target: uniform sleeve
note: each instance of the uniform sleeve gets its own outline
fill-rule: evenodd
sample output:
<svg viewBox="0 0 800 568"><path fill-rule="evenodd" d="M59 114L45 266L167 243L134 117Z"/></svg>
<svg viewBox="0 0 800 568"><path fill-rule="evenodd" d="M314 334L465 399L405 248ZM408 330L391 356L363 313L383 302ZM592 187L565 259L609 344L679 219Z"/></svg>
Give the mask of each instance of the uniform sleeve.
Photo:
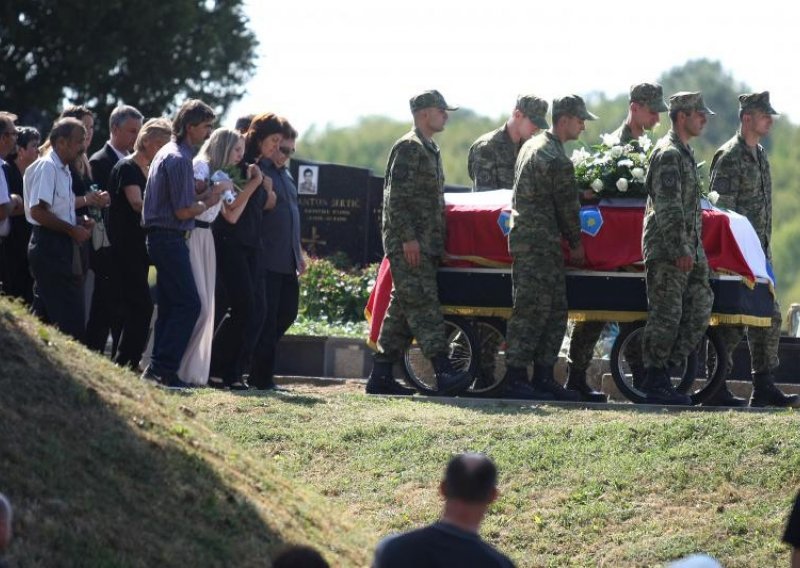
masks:
<svg viewBox="0 0 800 568"><path fill-rule="evenodd" d="M684 213L682 204L681 157L677 151L667 150L658 156L655 163L651 167L652 172L651 201L658 227L658 231L669 250L675 251L674 258L693 255L693 249L690 245L684 222Z"/></svg>
<svg viewBox="0 0 800 568"><path fill-rule="evenodd" d="M495 189L499 187L499 183L496 176L491 153L486 144L474 144L470 149L468 164L468 170L470 177L473 181L473 190L477 191L484 189Z"/></svg>
<svg viewBox="0 0 800 568"><path fill-rule="evenodd" d="M574 168L568 160L559 160L553 163L552 181L553 185L552 189L557 223L562 236L569 244L571 248L575 248L580 242L580 205L574 177Z"/></svg>
<svg viewBox="0 0 800 568"><path fill-rule="evenodd" d="M738 211L739 177L737 163L730 152L726 153L721 149L715 153L711 166L711 170L710 191L718 192L719 196L716 206L734 211Z"/></svg>
<svg viewBox="0 0 800 568"><path fill-rule="evenodd" d="M418 239L415 228L417 221L427 213L419 210L419 201L416 197L417 186L416 182L419 168L421 146L411 143L406 143L398 146L392 157L392 162L389 166L390 181L389 205L393 221L392 225L401 243Z"/></svg>

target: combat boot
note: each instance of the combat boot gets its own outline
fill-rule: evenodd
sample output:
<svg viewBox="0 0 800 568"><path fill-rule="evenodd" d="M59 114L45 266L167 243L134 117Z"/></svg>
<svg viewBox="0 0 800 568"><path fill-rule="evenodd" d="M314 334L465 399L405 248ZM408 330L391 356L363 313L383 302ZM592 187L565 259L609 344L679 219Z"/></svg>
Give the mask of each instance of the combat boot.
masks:
<svg viewBox="0 0 800 568"><path fill-rule="evenodd" d="M608 402L608 397L605 393L595 390L588 384L585 370L581 371L570 367L568 378L565 388L570 391L578 392L580 396L580 400L588 402L603 403Z"/></svg>
<svg viewBox="0 0 800 568"><path fill-rule="evenodd" d="M646 375L646 371L643 365L637 364L631 364L632 384L635 389L640 390L644 381Z"/></svg>
<svg viewBox="0 0 800 568"><path fill-rule="evenodd" d="M366 393L371 394L394 395L409 396L414 394L417 390L404 387L393 377L393 361L374 360L372 370L366 385Z"/></svg>
<svg viewBox="0 0 800 568"><path fill-rule="evenodd" d="M474 380L467 370L459 371L454 368L448 356L444 354L440 354L433 357L431 361L435 371L437 382L437 389L435 394L439 396L454 396L462 392L468 388Z"/></svg>
<svg viewBox="0 0 800 568"><path fill-rule="evenodd" d="M646 375L640 390L646 395L645 404L670 405L686 406L691 405L691 397L680 393L675 390L670 379L668 372L664 369L655 368L651 367L646 369Z"/></svg>
<svg viewBox="0 0 800 568"><path fill-rule="evenodd" d="M535 388L529 383L527 369L522 367L507 366L506 373L503 382L504 387L500 395L501 398L513 399L536 400L552 400L555 398L549 393Z"/></svg>
<svg viewBox="0 0 800 568"><path fill-rule="evenodd" d="M554 379L554 365L534 365L532 384L534 389L551 394L556 401L579 401L581 397L579 392L572 390L567 390Z"/></svg>
<svg viewBox="0 0 800 568"><path fill-rule="evenodd" d="M746 399L735 396L729 389L727 385L727 381L723 381L716 392L704 402L703 401L702 406L711 407L745 407L748 403Z"/></svg>
<svg viewBox="0 0 800 568"><path fill-rule="evenodd" d="M764 407L768 406L783 407L800 407L800 396L794 394L790 395L786 395L775 385L774 378L771 372L753 373L753 389L749 404L752 407Z"/></svg>

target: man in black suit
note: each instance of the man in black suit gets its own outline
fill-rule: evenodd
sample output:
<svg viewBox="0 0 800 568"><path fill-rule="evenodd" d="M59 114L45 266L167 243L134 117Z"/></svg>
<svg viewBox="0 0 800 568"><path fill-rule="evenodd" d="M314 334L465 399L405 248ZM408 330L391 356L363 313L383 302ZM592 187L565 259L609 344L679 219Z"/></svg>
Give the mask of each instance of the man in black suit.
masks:
<svg viewBox="0 0 800 568"><path fill-rule="evenodd" d="M110 330L112 334L112 358L119 338L119 326L116 321L115 293L111 278L111 247L102 247L91 251L90 264L95 276L89 319L86 328L86 343L88 347L103 353ZM143 116L134 106L120 105L113 110L109 119L110 138L102 148L91 156L90 163L93 182L102 190L106 190L111 171L115 164L131 152L143 122ZM107 209L103 209L104 222L107 226Z"/></svg>

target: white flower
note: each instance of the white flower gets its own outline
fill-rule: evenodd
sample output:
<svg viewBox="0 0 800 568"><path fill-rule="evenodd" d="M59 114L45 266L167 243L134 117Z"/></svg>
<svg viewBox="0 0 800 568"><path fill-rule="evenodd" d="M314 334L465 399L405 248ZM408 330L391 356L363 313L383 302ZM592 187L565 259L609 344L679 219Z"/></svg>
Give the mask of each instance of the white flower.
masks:
<svg viewBox="0 0 800 568"><path fill-rule="evenodd" d="M644 134L638 138L638 142L641 147L644 151L645 152L647 152L652 145L652 141L650 139L647 135L648 134Z"/></svg>
<svg viewBox="0 0 800 568"><path fill-rule="evenodd" d="M716 205L717 202L719 198L719 193L715 191L710 191L707 196L708 200L712 205Z"/></svg>
<svg viewBox="0 0 800 568"><path fill-rule="evenodd" d="M619 137L613 134L607 134L601 134L600 137L603 145L610 147L616 146L621 143Z"/></svg>
<svg viewBox="0 0 800 568"><path fill-rule="evenodd" d="M571 156L571 160L574 165L580 165L587 161L591 158L591 154L584 148L574 149Z"/></svg>
<svg viewBox="0 0 800 568"><path fill-rule="evenodd" d="M593 180L590 186L593 191L598 192L602 190L603 188L603 181L598 178Z"/></svg>
<svg viewBox="0 0 800 568"><path fill-rule="evenodd" d="M620 167L626 167L631 168L634 164L633 160L628 159L624 159L617 162L617 166Z"/></svg>
<svg viewBox="0 0 800 568"><path fill-rule="evenodd" d="M631 170L631 173L634 179L640 181L644 180L645 174L645 169L640 167L636 167Z"/></svg>
<svg viewBox="0 0 800 568"><path fill-rule="evenodd" d="M613 146L609 151L611 157L615 159L620 158L623 154L623 148L620 146Z"/></svg>
<svg viewBox="0 0 800 568"><path fill-rule="evenodd" d="M621 192L623 192L627 191L628 187L628 180L624 178L619 178L616 183L616 185L617 189Z"/></svg>

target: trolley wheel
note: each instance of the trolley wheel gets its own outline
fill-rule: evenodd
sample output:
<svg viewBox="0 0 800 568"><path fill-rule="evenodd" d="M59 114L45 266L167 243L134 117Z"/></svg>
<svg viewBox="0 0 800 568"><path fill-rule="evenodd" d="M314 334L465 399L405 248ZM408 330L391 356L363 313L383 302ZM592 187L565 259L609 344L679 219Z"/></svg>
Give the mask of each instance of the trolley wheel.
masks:
<svg viewBox="0 0 800 568"><path fill-rule="evenodd" d="M506 328L506 321L499 318L478 318L471 320L475 341L475 353L477 361L472 384L464 394L465 396L486 397L493 397L501 391L504 385L506 370L505 352L506 348L505 332Z"/></svg>
<svg viewBox="0 0 800 568"><path fill-rule="evenodd" d="M691 358L678 369L671 369L671 374L674 388L679 392L690 395L693 404L699 404L713 395L721 384L725 376L723 346L721 339L715 328L708 328L700 345L697 358ZM634 403L645 403L645 395L639 388L639 380L644 377L634 377L634 369L640 372L629 360L631 353L639 351L644 327L644 321L631 326L624 326L613 345L610 358L611 373L617 387L623 395Z"/></svg>
<svg viewBox="0 0 800 568"><path fill-rule="evenodd" d="M445 330L448 346L448 354L454 368L458 370L466 370L474 376L477 363L476 353L477 345L472 328L467 321L462 318L446 316L445 321ZM418 344L414 342L406 349L403 359L403 366L408 382L421 393L427 395L434 395L437 390L437 382L432 364L423 354Z"/></svg>

